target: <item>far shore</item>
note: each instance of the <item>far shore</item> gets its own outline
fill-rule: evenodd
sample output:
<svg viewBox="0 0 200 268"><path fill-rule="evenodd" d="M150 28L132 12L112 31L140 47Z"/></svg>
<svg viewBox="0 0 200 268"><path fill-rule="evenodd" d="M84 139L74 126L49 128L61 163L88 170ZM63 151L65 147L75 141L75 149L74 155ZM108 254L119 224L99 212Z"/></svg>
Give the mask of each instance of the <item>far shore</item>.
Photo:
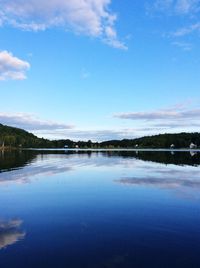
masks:
<svg viewBox="0 0 200 268"><path fill-rule="evenodd" d="M137 152L142 151L146 152L150 151L161 152L200 152L200 148L191 149L189 148L178 148L174 149L168 148L27 148L17 147L3 146L5 147L0 147L0 151L6 151L23 150L42 151L72 151L77 152L82 151L91 152L118 151L130 151Z"/></svg>
<svg viewBox="0 0 200 268"><path fill-rule="evenodd" d="M175 152L200 152L200 148L195 149L185 148L176 149L160 148L136 148L138 149L132 148L20 148L23 150L27 150L44 151L76 151L74 152L81 151L89 151L93 152L97 151L132 151L136 152L141 151L158 151Z"/></svg>

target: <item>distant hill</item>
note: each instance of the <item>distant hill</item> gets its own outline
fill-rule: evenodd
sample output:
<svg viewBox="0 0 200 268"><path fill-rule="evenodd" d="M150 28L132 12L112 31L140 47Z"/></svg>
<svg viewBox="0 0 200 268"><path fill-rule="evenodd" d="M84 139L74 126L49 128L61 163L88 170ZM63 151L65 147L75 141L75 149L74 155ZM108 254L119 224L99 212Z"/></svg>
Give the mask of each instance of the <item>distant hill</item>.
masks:
<svg viewBox="0 0 200 268"><path fill-rule="evenodd" d="M133 148L170 148L172 144L173 146L174 144L174 148L189 148L190 144L192 143L200 147L200 133L179 133L175 134L162 134L150 136L141 137L141 138L132 139L128 139L108 141L102 142L100 146L105 147L111 146L109 147L115 147L120 146L118 147Z"/></svg>
<svg viewBox="0 0 200 268"><path fill-rule="evenodd" d="M18 147L25 148L63 148L64 146L71 147L75 147L77 143L72 141L68 139L62 140L56 140L52 141L47 139L41 138L39 138L33 134L19 128L7 126L6 125L0 124L0 149L2 146L7 147L11 147L20 148ZM89 144L86 142L79 142L80 147L82 147Z"/></svg>
<svg viewBox="0 0 200 268"><path fill-rule="evenodd" d="M39 138L31 133L28 132L22 129L7 126L0 124L0 147L4 145L4 146L11 147L23 147L27 148L28 147L32 147L37 148L41 146L46 148L52 145L50 141L45 139Z"/></svg>
<svg viewBox="0 0 200 268"><path fill-rule="evenodd" d="M35 148L62 148L65 146L71 148L75 147L84 148L169 148L173 144L175 148L189 148L190 144L193 143L199 147L200 147L200 133L189 133L167 134L162 134L151 136L149 136L133 139L113 140L101 142L83 141L75 142L69 139L55 140L51 141L47 139L40 138L22 129L7 126L0 124L0 147L4 146L9 147Z"/></svg>

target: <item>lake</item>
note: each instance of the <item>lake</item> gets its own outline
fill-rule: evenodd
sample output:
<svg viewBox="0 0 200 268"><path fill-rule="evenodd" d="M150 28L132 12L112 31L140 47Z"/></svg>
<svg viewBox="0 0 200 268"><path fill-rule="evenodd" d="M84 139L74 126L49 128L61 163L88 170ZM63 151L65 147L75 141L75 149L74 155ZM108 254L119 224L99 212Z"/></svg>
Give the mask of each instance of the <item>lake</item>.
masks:
<svg viewBox="0 0 200 268"><path fill-rule="evenodd" d="M161 152L101 151L97 152L85 151L26 151L0 152L0 268L7 268L96 268L110 268L114 267L131 268L158 268L174 268L179 267L200 268L200 152Z"/></svg>

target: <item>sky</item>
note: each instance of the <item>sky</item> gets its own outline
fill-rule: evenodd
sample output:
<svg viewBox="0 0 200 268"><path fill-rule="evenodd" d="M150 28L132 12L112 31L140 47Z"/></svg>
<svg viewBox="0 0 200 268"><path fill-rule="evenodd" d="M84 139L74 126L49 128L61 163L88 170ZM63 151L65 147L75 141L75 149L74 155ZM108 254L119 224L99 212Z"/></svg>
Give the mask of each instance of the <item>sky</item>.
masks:
<svg viewBox="0 0 200 268"><path fill-rule="evenodd" d="M1 96L0 115L0 123L24 129L44 138L101 141L111 139L133 138L161 133L195 132L199 130L200 120L200 0L68 0L0 0L0 92Z"/></svg>

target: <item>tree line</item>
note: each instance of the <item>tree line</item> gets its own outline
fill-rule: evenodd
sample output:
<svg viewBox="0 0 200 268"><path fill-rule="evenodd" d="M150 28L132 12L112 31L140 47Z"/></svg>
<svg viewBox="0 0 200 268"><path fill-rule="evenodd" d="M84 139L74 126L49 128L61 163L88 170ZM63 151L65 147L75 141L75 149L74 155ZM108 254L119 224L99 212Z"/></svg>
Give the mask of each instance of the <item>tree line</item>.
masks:
<svg viewBox="0 0 200 268"><path fill-rule="evenodd" d="M50 140L42 138L39 138L33 134L26 131L22 129L7 126L0 124L0 147L31 148L170 148L173 144L173 148L189 148L190 144L192 143L199 147L200 147L200 133L189 133L167 134L162 134L132 139L115 140L111 140L102 142L92 142L91 140L85 141L78 141L76 142L69 139L54 140Z"/></svg>

